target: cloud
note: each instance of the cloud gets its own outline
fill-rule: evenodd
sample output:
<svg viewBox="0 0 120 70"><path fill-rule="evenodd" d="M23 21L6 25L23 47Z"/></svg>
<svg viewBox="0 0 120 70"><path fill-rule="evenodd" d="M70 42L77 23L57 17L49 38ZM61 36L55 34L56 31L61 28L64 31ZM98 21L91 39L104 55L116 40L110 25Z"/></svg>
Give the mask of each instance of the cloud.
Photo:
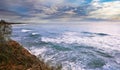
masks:
<svg viewBox="0 0 120 70"><path fill-rule="evenodd" d="M118 20L119 19L120 21L120 1L116 1L112 2L106 2L104 3L94 2L92 5L94 9L94 10L89 13L89 16L93 18L107 19L114 19Z"/></svg>
<svg viewBox="0 0 120 70"><path fill-rule="evenodd" d="M3 10L9 11L9 14L5 12L6 13L2 13L2 17L7 18L12 20L14 20L10 18L10 16L13 17L14 15L14 18L22 21L28 21L26 22L30 21L28 22L37 21L46 22L55 20L62 21L68 21L72 20L73 22L73 20L77 21L83 19L89 18L102 19L116 19L120 20L120 13L119 15L120 9L119 11L120 7L120 5L119 7L120 2L119 0L115 0L111 2L103 2L105 1L109 1L107 0L1 0L0 3L0 9L5 9ZM1 12L0 15L1 17Z"/></svg>
<svg viewBox="0 0 120 70"><path fill-rule="evenodd" d="M17 13L12 11L4 10L0 9L0 19L3 19L9 21L15 21L22 17L23 15Z"/></svg>

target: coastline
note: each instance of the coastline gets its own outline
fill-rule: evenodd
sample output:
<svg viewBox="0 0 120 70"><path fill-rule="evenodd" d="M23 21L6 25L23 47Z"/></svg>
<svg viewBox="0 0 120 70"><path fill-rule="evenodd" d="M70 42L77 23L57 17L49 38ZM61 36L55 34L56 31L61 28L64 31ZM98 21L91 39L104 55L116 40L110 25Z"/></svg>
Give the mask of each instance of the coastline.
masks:
<svg viewBox="0 0 120 70"><path fill-rule="evenodd" d="M12 29L11 23L6 22L2 20L0 22L0 70L61 70L61 67L56 67L58 68L52 67L43 61L42 61L34 55L32 54L20 44L17 42L11 39ZM12 24L14 24L13 22Z"/></svg>
<svg viewBox="0 0 120 70"><path fill-rule="evenodd" d="M20 45L20 44L13 40L9 41L5 43L0 43L0 61L1 59L0 64L0 70L53 70L52 67L48 67L50 66L44 63L44 62L39 60L35 55L33 55Z"/></svg>

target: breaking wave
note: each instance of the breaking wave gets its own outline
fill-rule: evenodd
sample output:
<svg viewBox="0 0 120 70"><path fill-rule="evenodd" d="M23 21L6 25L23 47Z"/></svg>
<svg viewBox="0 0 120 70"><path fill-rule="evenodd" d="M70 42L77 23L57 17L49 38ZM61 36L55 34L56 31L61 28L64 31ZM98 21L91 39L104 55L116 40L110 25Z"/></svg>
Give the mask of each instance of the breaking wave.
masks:
<svg viewBox="0 0 120 70"><path fill-rule="evenodd" d="M65 27L65 30L63 27L63 30L58 28L58 29L54 26L47 28L50 26L48 26L44 28L44 26L33 28L33 26L29 27L30 26L26 26L26 28L21 27L17 28L14 29L13 38L15 39L24 45L32 53L37 56L42 60L43 60L52 66L62 66L62 70L120 70L120 35L114 35L111 33L103 32L99 31L95 32L88 31L83 29L82 31L78 31L74 29L71 29L74 27L69 28ZM83 28L78 27L81 29ZM54 27L56 28L53 28Z"/></svg>
<svg viewBox="0 0 120 70"><path fill-rule="evenodd" d="M55 38L43 37L41 39L42 42L46 43L46 45L41 47L42 48L37 48L32 50L32 52L36 54L36 55L41 57L45 59L46 63L48 61L49 63L53 65L62 64L63 67L62 70L102 70L119 70L120 66L119 67L120 59L120 55L118 55L120 50L120 46L119 41L120 43L120 37L111 36L111 35L102 36L102 37L97 34L91 34L91 36L86 36L79 33L73 32L65 32L60 36Z"/></svg>
<svg viewBox="0 0 120 70"><path fill-rule="evenodd" d="M42 37L42 39L41 40L45 42L61 43L65 43L70 44L75 43L83 45L93 46L96 47L97 45L97 48L101 48L104 49L102 48L107 49L116 50L120 51L120 37L112 36L104 36L102 37L97 34L96 33L96 37L95 35L91 35L91 37L89 37L90 35L89 36L83 35L85 36L81 36L77 33L73 32L67 32L65 33L61 36L56 38L52 38ZM108 35L106 34L98 33L101 35L101 34L104 35Z"/></svg>

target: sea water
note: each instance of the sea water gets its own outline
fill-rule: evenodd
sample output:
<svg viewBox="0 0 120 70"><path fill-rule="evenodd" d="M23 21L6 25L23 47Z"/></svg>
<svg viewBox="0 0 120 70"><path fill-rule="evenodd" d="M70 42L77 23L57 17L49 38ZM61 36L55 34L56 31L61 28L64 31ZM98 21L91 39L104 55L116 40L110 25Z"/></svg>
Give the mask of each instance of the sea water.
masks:
<svg viewBox="0 0 120 70"><path fill-rule="evenodd" d="M13 34L12 38L20 43L33 54L37 56L41 59L42 58L46 62L52 66L57 66L61 65L62 66L62 70L120 70L120 23L101 23L93 22L95 23L90 22L92 23L61 23L63 24L58 23L50 24L51 23L45 24L32 24L14 25L13 28Z"/></svg>

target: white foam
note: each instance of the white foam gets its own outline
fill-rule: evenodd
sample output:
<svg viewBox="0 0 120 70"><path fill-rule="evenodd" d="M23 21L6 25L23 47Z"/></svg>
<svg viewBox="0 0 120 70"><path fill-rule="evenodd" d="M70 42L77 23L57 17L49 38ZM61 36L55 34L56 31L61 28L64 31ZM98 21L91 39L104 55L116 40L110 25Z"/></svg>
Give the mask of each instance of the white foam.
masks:
<svg viewBox="0 0 120 70"><path fill-rule="evenodd" d="M118 64L120 64L120 53L116 53L115 55L115 59Z"/></svg>
<svg viewBox="0 0 120 70"><path fill-rule="evenodd" d="M69 62L67 61L63 63L64 67L63 66L62 70L86 70L78 64L73 63L75 62Z"/></svg>
<svg viewBox="0 0 120 70"><path fill-rule="evenodd" d="M94 37L86 37L78 36L78 34L70 32L66 33L63 33L63 35L57 38L53 38L43 37L40 39L45 42L61 43L65 43L70 44L75 43L87 45L99 48L103 48L102 49L104 48L113 50L117 50L120 51L120 37L117 37L117 38L114 36L106 36L102 37L98 36Z"/></svg>
<svg viewBox="0 0 120 70"><path fill-rule="evenodd" d="M59 62L61 63L63 67L62 70L100 70L101 68L92 69L86 68L85 64L90 60L87 58L91 58L92 60L92 56L90 57L89 57L90 55L80 53L80 52L76 50L68 51L60 52L62 51L55 51L52 47L48 47L44 46L40 48L36 47L33 47L31 48L31 52L37 56L41 55L41 56L44 60L45 62L50 61L50 64L54 66L55 66L57 62L58 64ZM112 52L110 51L116 50L120 51L120 46L119 41L120 43L120 37L118 36L119 37L113 36L106 36L100 37L102 36L88 37L83 37L78 34L79 33L71 32L65 32L67 33L63 33L62 36L60 36L56 38L42 37L41 41L47 42L60 43L58 44L62 43L71 44L76 43L89 46L93 46L93 47L102 49L108 51ZM118 53L117 55L114 59L108 59L104 57L100 57L101 58L103 59L108 63L102 67L102 69L107 70L111 70L110 68L116 69L118 68L114 66L117 66L115 62L114 61L116 61L118 63L120 63L119 57ZM75 61L71 61L70 62L71 58L76 58ZM96 54L96 57L99 57L99 56L100 55ZM88 48L87 52L89 50ZM80 59L82 60L77 60ZM84 67L85 65L85 69ZM48 54L49 53L51 54ZM82 57L79 57L80 56Z"/></svg>
<svg viewBox="0 0 120 70"><path fill-rule="evenodd" d="M29 32L33 30L23 29L22 28L21 32Z"/></svg>
<svg viewBox="0 0 120 70"><path fill-rule="evenodd" d="M31 47L30 49L31 53L35 54L34 55L38 56L42 54L48 50L44 47L45 48L39 48Z"/></svg>
<svg viewBox="0 0 120 70"><path fill-rule="evenodd" d="M32 35L36 35L40 33L32 33Z"/></svg>

